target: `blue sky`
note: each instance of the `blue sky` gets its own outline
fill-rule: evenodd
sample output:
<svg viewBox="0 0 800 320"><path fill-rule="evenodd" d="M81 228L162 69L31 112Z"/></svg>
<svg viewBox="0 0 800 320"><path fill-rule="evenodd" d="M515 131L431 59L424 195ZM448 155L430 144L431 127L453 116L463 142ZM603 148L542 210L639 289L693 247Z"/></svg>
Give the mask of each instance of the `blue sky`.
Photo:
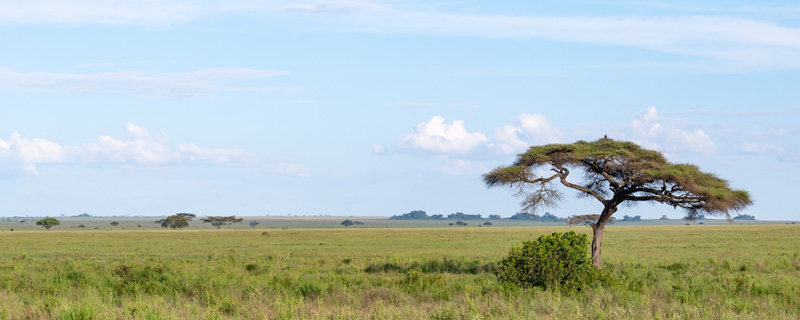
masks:
<svg viewBox="0 0 800 320"><path fill-rule="evenodd" d="M433 213L514 214L520 204L509 189L485 189L479 176L497 166L509 163L529 145L609 138L630 140L665 153L670 161L694 163L751 192L756 204L743 212L764 219L797 219L789 183L799 179L800 146L800 6L790 1L694 1L690 2L568 1L549 3L478 1L436 2L388 1L208 1L150 0L121 2L33 0L0 2L0 211L0 215L165 215L183 211L206 215L392 215L420 209ZM560 207L547 210L560 216L600 212L599 203L568 196ZM682 211L645 204L620 210L617 215L682 218Z"/></svg>

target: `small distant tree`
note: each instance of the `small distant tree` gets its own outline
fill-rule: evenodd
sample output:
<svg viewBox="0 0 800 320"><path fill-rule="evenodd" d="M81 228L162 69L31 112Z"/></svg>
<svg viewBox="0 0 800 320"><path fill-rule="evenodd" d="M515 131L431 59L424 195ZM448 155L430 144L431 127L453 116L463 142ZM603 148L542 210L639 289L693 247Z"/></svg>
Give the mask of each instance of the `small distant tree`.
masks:
<svg viewBox="0 0 800 320"><path fill-rule="evenodd" d="M491 219L502 219L500 215L492 214L494 215L489 215L488 218Z"/></svg>
<svg viewBox="0 0 800 320"><path fill-rule="evenodd" d="M350 220L345 220L341 222L341 226L342 225L346 227L350 226L354 224L354 222Z"/></svg>
<svg viewBox="0 0 800 320"><path fill-rule="evenodd" d="M252 228L253 228L260 223L257 221L250 221L249 224L251 227Z"/></svg>
<svg viewBox="0 0 800 320"><path fill-rule="evenodd" d="M491 226L492 224L493 223L486 221L488 222L484 222L483 225L484 226Z"/></svg>
<svg viewBox="0 0 800 320"><path fill-rule="evenodd" d="M236 218L234 214L234 216L209 216L200 220L204 223L209 223L217 228L218 230L223 228L228 225L235 223L240 223L245 219L241 218Z"/></svg>
<svg viewBox="0 0 800 320"><path fill-rule="evenodd" d="M364 225L364 223L360 221L355 221L355 220L353 221L354 225Z"/></svg>
<svg viewBox="0 0 800 320"><path fill-rule="evenodd" d="M756 220L755 216L751 215L744 214L740 214L735 217L733 217L733 220Z"/></svg>
<svg viewBox="0 0 800 320"><path fill-rule="evenodd" d="M664 215L658 220L668 220L669 218L665 215Z"/></svg>
<svg viewBox="0 0 800 320"><path fill-rule="evenodd" d="M176 229L180 229L190 226L187 218L179 214L178 214L167 217L163 222L161 226L164 228L170 228L174 230Z"/></svg>
<svg viewBox="0 0 800 320"><path fill-rule="evenodd" d="M60 225L60 221L54 218L49 217L38 220L35 225L43 226L48 231L52 228L56 226Z"/></svg>
<svg viewBox="0 0 800 320"><path fill-rule="evenodd" d="M111 226L116 227L119 225L119 222L114 221L110 223Z"/></svg>
<svg viewBox="0 0 800 320"><path fill-rule="evenodd" d="M450 223L447 225L452 226L454 225L454 223Z"/></svg>
<svg viewBox="0 0 800 320"><path fill-rule="evenodd" d="M465 226L469 224L462 221L457 221L455 224L455 225L460 226Z"/></svg>

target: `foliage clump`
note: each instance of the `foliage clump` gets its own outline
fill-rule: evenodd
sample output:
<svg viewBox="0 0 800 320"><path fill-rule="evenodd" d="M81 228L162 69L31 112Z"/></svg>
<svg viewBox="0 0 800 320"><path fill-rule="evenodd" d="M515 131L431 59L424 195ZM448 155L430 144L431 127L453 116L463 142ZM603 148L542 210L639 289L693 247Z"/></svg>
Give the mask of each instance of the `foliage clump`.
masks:
<svg viewBox="0 0 800 320"><path fill-rule="evenodd" d="M185 228L189 226L189 219L179 215L173 215L166 218L161 224L162 228L180 229Z"/></svg>
<svg viewBox="0 0 800 320"><path fill-rule="evenodd" d="M514 284L519 287L526 288L539 287L545 289L553 289L567 291L573 291L580 290L598 279L599 271L593 264L588 254L588 237L584 234L579 234L572 231L564 233L555 233L541 236L533 241L524 241L520 247L513 247L506 258L500 261L497 272L498 281Z"/></svg>
<svg viewBox="0 0 800 320"><path fill-rule="evenodd" d="M35 225L43 226L48 231L52 228L56 226L60 225L60 221L54 218L49 217L38 220Z"/></svg>
<svg viewBox="0 0 800 320"><path fill-rule="evenodd" d="M218 230L223 228L228 225L235 223L240 223L245 219L241 218L237 218L234 216L209 216L200 220L204 223L209 223L217 228Z"/></svg>

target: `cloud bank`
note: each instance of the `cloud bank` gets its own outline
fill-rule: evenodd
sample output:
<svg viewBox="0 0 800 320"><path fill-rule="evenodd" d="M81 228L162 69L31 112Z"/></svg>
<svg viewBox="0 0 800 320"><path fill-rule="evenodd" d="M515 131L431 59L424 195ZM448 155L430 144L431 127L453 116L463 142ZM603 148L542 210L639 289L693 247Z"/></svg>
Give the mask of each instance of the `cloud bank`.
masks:
<svg viewBox="0 0 800 320"><path fill-rule="evenodd" d="M435 153L456 154L463 154L471 151L488 140L484 134L477 132L471 133L467 131L462 120L456 120L451 124L446 124L444 118L438 116L434 116L427 122L419 123L413 131L405 136L402 140L401 146L411 149L417 149Z"/></svg>
<svg viewBox="0 0 800 320"><path fill-rule="evenodd" d="M123 138L114 138L108 135L100 136L96 142L78 146L63 146L50 140L39 138L29 139L21 137L17 132L12 133L10 139L6 140L0 139L0 163L17 163L27 173L34 174L38 172L38 166L52 164L110 164L136 166L154 166L192 163L199 164L213 164L249 161L252 156L241 149L226 149L201 147L191 143L178 145L176 149L171 147L167 144L166 135L154 136L146 129L127 122L125 126L127 136Z"/></svg>
<svg viewBox="0 0 800 320"><path fill-rule="evenodd" d="M497 158L506 158L510 155L524 152L529 146L556 143L567 143L577 140L595 140L603 135L597 134L590 137L570 135L570 130L553 126L548 118L540 114L521 113L512 123L496 129L494 135L490 140L484 133L467 131L464 120L455 120L449 125L443 117L435 116L428 121L420 123L397 144L387 147L378 145L373 147L374 154L383 154L389 151L418 155L432 155L439 159L442 166L439 171L449 174L473 174L486 171L486 166L476 159ZM646 148L672 153L713 153L716 147L710 136L701 130L684 130L670 120L661 118L655 107L649 107L645 112L630 121L627 125L623 123L615 125L623 128L616 139L632 141ZM757 148L752 143L747 145L749 153Z"/></svg>
<svg viewBox="0 0 800 320"><path fill-rule="evenodd" d="M674 127L667 127L659 123L659 117L656 107L650 106L647 111L631 121L631 140L642 145L644 147L662 151L688 151L700 153L708 153L715 151L715 145L709 136L701 130L697 130L690 132Z"/></svg>
<svg viewBox="0 0 800 320"><path fill-rule="evenodd" d="M219 16L268 15L284 15L289 18L318 22L326 28L358 33L387 33L539 39L640 48L665 53L709 58L746 71L753 70L800 67L800 28L780 25L768 20L775 8L748 8L740 10L723 10L703 15L678 8L661 8L662 13L650 13L645 16L596 16L514 15L408 10L374 1L324 1L301 3L286 1L257 1L241 0L219 1L186 1L148 0L111 2L98 0L68 1L44 0L6 1L0 3L0 25L50 24L55 23L84 24L161 26ZM743 11L754 17L764 16L762 20L729 16ZM797 7L781 8L781 12L800 12Z"/></svg>
<svg viewBox="0 0 800 320"><path fill-rule="evenodd" d="M23 72L8 68L0 68L0 89L11 89L27 91L90 94L112 94L161 97L190 97L207 95L214 92L230 91L265 92L280 90L289 90L293 88L285 87L268 88L258 87L228 86L223 83L228 80L249 79L269 77L287 74L283 71L251 69L245 68L213 68L186 72L170 73L155 73L143 71L127 71L92 73Z"/></svg>

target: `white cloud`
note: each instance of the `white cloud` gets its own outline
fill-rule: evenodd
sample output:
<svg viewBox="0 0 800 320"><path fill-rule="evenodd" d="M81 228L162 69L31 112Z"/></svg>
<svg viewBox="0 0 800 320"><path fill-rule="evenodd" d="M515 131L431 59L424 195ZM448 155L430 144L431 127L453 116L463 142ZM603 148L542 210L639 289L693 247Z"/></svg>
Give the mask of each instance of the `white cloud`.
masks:
<svg viewBox="0 0 800 320"><path fill-rule="evenodd" d="M310 171L304 166L300 164L292 162L279 162L279 172L302 177L310 177L311 175Z"/></svg>
<svg viewBox="0 0 800 320"><path fill-rule="evenodd" d="M715 150L715 146L709 135L700 130L690 132L671 126L665 126L658 122L659 118L658 113L656 108L651 106L642 114L631 121L631 140L645 147L663 151L675 151L712 152Z"/></svg>
<svg viewBox="0 0 800 320"><path fill-rule="evenodd" d="M136 165L147 166L186 163L227 163L237 161L246 161L250 156L242 149L232 149L204 148L191 143L172 148L167 144L166 136L153 137L148 130L130 123L125 123L127 138L118 139L107 135L99 136L97 143L90 143L80 146L63 146L55 142L40 138L30 139L22 138L17 132L13 132L9 141L0 140L0 163L18 163L26 173L37 173L37 166L47 164L67 164L100 163Z"/></svg>
<svg viewBox="0 0 800 320"><path fill-rule="evenodd" d="M530 38L642 48L655 51L710 58L744 70L800 67L800 29L780 25L770 21L733 17L737 12L768 13L762 16L768 18L774 11L797 13L797 7L783 8L752 8L716 11L705 15L676 14L670 11L646 16L576 16L508 15L457 12L453 13L411 11L403 10L372 1L322 1L299 4L284 0L266 1L238 0L216 1L156 0L120 1L86 0L77 1L55 0L0 1L0 24L62 23L159 26L223 15L280 14L284 12L328 13L312 16L319 22L352 32L424 34L514 38Z"/></svg>
<svg viewBox="0 0 800 320"><path fill-rule="evenodd" d="M779 145L771 142L756 142L744 140L742 141L742 148L746 153L753 154L770 155L781 161L794 162L800 161L800 151L795 147L783 145Z"/></svg>
<svg viewBox="0 0 800 320"><path fill-rule="evenodd" d="M425 150L430 152L452 154L452 153L461 154L466 153L485 143L487 139L485 135L479 132L469 133L464 126L464 121L460 120L456 120L451 124L444 123L445 119L435 115L430 121L419 123L413 131L402 139L404 146L409 148Z"/></svg>
<svg viewBox="0 0 800 320"><path fill-rule="evenodd" d="M0 24L59 23L90 23L112 25L126 25L130 24L145 25L162 25L193 20L217 12L236 10L237 6L241 8L242 1L231 0L227 5L220 1L153 0L114 1L92 0L69 1L65 0L28 0L24 1L1 1L0 6Z"/></svg>
<svg viewBox="0 0 800 320"><path fill-rule="evenodd" d="M436 157L443 163L439 170L443 173L453 175L475 175L482 174L489 171L487 167L483 163L459 159L455 159L445 156L440 155Z"/></svg>
<svg viewBox="0 0 800 320"><path fill-rule="evenodd" d="M352 24L371 24L367 27L360 25L358 29L374 32L415 33L517 38L532 38L644 48L651 50L686 55L709 57L745 67L754 68L800 67L800 29L785 27L769 22L737 18L705 16L630 17L618 16L593 17L579 16L566 17L560 16L525 16L399 12L379 18L352 19Z"/></svg>
<svg viewBox="0 0 800 320"><path fill-rule="evenodd" d="M21 137L18 132L13 132L9 141L4 141L0 138L0 156L7 159L10 158L17 161L21 165L25 172L32 173L37 173L36 164L41 163L58 163L68 160L69 156L66 149L58 144L48 140L38 138L29 140Z"/></svg>
<svg viewBox="0 0 800 320"><path fill-rule="evenodd" d="M146 96L174 97L199 96L222 91L263 91L288 90L292 88L282 87L272 88L229 86L222 84L227 80L261 78L287 74L282 71L250 69L244 68L214 68L187 72L171 73L152 73L144 71L126 71L76 74L68 73L36 72L23 72L0 67L0 89L10 89L49 92L92 94L116 94Z"/></svg>
<svg viewBox="0 0 800 320"><path fill-rule="evenodd" d="M744 140L746 141L742 141L743 145L744 151L748 153L760 153L777 152L783 149L771 143L767 142L753 142Z"/></svg>
<svg viewBox="0 0 800 320"><path fill-rule="evenodd" d="M531 114L523 113L515 121L515 125L507 125L500 128L495 132L494 141L490 146L498 149L503 153L507 154L518 153L533 145L539 145L562 142L562 135L559 130L553 127L545 116L538 114Z"/></svg>
<svg viewBox="0 0 800 320"><path fill-rule="evenodd" d="M484 147L499 151L500 154L513 154L522 152L531 146L548 144L585 139L584 134L568 136L566 129L554 127L546 117L540 114L521 113L512 124L502 126L496 130L491 140L479 132L467 132L463 121L457 120L450 124L445 123L445 118L436 116L427 122L419 123L411 133L402 138L401 143L395 147L373 146L373 154L385 154L404 149L409 151L421 150L439 154L476 154L474 151ZM660 118L655 107L650 107L642 114L630 121L630 126L609 137L613 139L629 140L648 148L666 152L690 152L707 153L714 152L716 147L710 136L701 130L687 131L674 124L674 120ZM610 124L611 127L624 126L624 124Z"/></svg>

